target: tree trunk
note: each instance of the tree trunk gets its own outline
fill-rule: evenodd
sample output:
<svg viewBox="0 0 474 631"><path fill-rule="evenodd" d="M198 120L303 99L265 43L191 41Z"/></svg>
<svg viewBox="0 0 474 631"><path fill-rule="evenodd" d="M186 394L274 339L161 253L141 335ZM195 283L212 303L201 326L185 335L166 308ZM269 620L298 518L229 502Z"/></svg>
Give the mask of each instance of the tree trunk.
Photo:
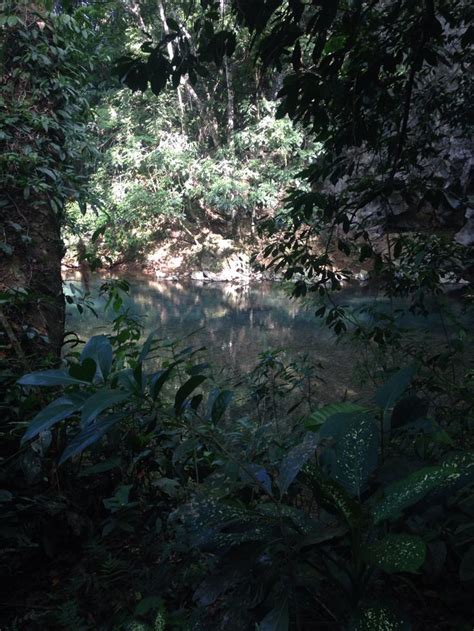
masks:
<svg viewBox="0 0 474 631"><path fill-rule="evenodd" d="M0 347L5 360L17 358L30 369L38 366L48 357L57 360L60 355L64 332L65 306L62 288L61 267L63 248L60 232L65 203L78 189L74 188L79 165L74 164L73 140L85 140L74 135L78 126L66 122L77 115L78 83L67 74L76 63L65 56L60 63L39 64L33 61L37 46L43 56L52 48L54 21L47 24L38 15L36 6L21 5L22 23L13 23L4 30L0 43L0 84L4 105L0 113L0 127L3 133L0 143L1 166L0 175L0 291L2 295L0 318ZM70 90L57 89L58 76L63 78ZM54 31L55 41L67 48L67 42ZM67 114L70 118L58 119L58 111ZM63 37L72 37L69 30ZM26 37L34 32L35 38Z"/></svg>
<svg viewBox="0 0 474 631"><path fill-rule="evenodd" d="M165 9L162 0L158 0L158 6L160 18L165 35L169 35L170 31L166 19ZM177 93L178 103L180 111L181 128L184 134L184 107L182 95L181 86L177 86ZM172 61L174 55L172 42L167 42L167 50L170 61Z"/></svg>
<svg viewBox="0 0 474 631"><path fill-rule="evenodd" d="M59 358L64 332L65 310L64 296L62 291L61 262L63 254L63 247L60 235L60 226L55 212L46 206L40 207L12 197L14 208L0 209L0 220L9 254L0 255L0 292L4 292L10 297L3 310L4 317L9 323L10 327L3 325L7 338L7 354L13 353L20 356L17 341L24 354L29 356L28 365L39 363L47 354Z"/></svg>
<svg viewBox="0 0 474 631"><path fill-rule="evenodd" d="M229 145L233 150L234 143L233 136L235 125L235 104L233 82L233 76L232 65L226 54L224 56L223 63L224 67L227 95L227 140ZM220 0L221 17L224 22L226 10L226 0Z"/></svg>

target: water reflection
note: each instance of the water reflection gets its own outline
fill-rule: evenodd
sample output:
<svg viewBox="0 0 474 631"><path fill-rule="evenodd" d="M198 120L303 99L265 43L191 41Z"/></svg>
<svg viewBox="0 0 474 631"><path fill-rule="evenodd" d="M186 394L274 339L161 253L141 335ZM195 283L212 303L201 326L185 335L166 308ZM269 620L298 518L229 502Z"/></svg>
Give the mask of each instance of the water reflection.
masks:
<svg viewBox="0 0 474 631"><path fill-rule="evenodd" d="M321 387L320 398L322 402L339 399L346 395L353 397L363 392L353 369L360 357L345 343L336 341L335 337L314 315L314 309L304 309L301 302L288 299L287 293L280 285L268 283L239 286L223 283L156 281L147 277L128 278L131 284L130 297L125 304L129 312L142 320L146 334L157 329L159 337L166 339L181 338L194 331L193 344L207 347L208 358L215 366L230 369L234 374L245 373L254 367L258 354L266 350L283 348L288 362L306 353L316 363L321 363L323 370L321 374L327 384ZM76 331L83 340L106 329L110 323L96 319L87 309L81 317L75 307L69 305L67 317L67 329ZM342 291L339 300L356 308L373 299L374 293L365 288ZM94 307L101 316L106 301L98 297L98 289L103 279L96 276L91 279L91 291ZM66 293L71 292L68 279L66 283ZM430 328L436 326L431 321Z"/></svg>

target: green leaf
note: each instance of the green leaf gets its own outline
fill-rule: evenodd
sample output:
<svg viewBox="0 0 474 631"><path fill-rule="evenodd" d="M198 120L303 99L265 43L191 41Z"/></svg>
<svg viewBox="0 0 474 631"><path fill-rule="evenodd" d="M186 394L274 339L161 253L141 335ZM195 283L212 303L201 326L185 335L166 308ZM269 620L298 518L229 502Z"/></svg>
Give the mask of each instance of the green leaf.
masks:
<svg viewBox="0 0 474 631"><path fill-rule="evenodd" d="M140 352L138 359L139 362L143 362L146 358L152 348L154 339L155 339L156 335L156 331L151 331L144 343Z"/></svg>
<svg viewBox="0 0 474 631"><path fill-rule="evenodd" d="M324 406L313 412L310 417L306 420L305 425L306 429L317 430L327 419L336 414L347 413L352 413L363 412L365 408L356 404L348 402L343 402L341 403L335 403Z"/></svg>
<svg viewBox="0 0 474 631"><path fill-rule="evenodd" d="M385 519L397 519L405 509L415 504L425 497L430 491L443 489L458 482L471 479L474 474L474 454L467 453L453 456L440 465L423 468L396 482L385 489L384 497L373 506L373 515L376 525Z"/></svg>
<svg viewBox="0 0 474 631"><path fill-rule="evenodd" d="M80 409L84 403L85 396L76 394L61 397L52 402L45 408L38 413L32 420L28 428L22 438L22 443L33 438L43 431L48 429L58 422L67 418Z"/></svg>
<svg viewBox="0 0 474 631"><path fill-rule="evenodd" d="M61 456L59 463L61 465L69 459L79 454L91 445L100 440L111 427L124 418L125 414L121 413L117 413L108 416L95 422L91 423L78 434L74 438L67 446Z"/></svg>
<svg viewBox="0 0 474 631"><path fill-rule="evenodd" d="M64 370L49 370L45 371L39 371L25 375L19 379L17 383L21 385L32 386L56 386L79 385L90 385L86 382L75 378L71 376Z"/></svg>
<svg viewBox="0 0 474 631"><path fill-rule="evenodd" d="M387 381L384 385L380 387L375 396L375 399L378 406L385 409L393 407L393 406L405 391L410 384L415 374L416 370L412 365L401 369Z"/></svg>
<svg viewBox="0 0 474 631"><path fill-rule="evenodd" d="M184 385L180 387L176 394L175 399L174 407L175 407L176 414L179 414L182 408L184 402L189 395L200 385L208 378L202 375L197 375L190 378Z"/></svg>
<svg viewBox="0 0 474 631"><path fill-rule="evenodd" d="M241 479L262 489L269 495L272 495L272 483L269 475L265 468L256 464L251 463L241 467Z"/></svg>
<svg viewBox="0 0 474 631"><path fill-rule="evenodd" d="M391 608L375 604L371 606L368 605L361 607L353 617L349 626L349 631L411 631L411 625L407 622L403 616L396 612Z"/></svg>
<svg viewBox="0 0 474 631"><path fill-rule="evenodd" d="M213 423L218 423L221 418L225 412L231 401L233 397L233 392L226 390L222 390L215 398L212 405L211 414L211 418Z"/></svg>
<svg viewBox="0 0 474 631"><path fill-rule="evenodd" d="M114 456L106 460L91 466L89 466L79 472L79 477L86 477L96 475L107 472L114 469L119 469L122 464L122 459L118 456Z"/></svg>
<svg viewBox="0 0 474 631"><path fill-rule="evenodd" d="M374 418L368 413L351 414L337 414L329 417L321 428L319 434L320 439L331 439L335 441L332 447L324 452L323 462L329 463L330 476L342 485L349 494L360 497L366 488L370 476L376 468L378 463L379 443L378 428Z"/></svg>
<svg viewBox="0 0 474 631"><path fill-rule="evenodd" d="M119 391L116 391L104 388L95 393L85 401L82 411L81 418L81 424L84 428L91 423L94 419L106 409L113 406L126 401L130 399L130 394Z"/></svg>
<svg viewBox="0 0 474 631"><path fill-rule="evenodd" d="M258 631L288 631L289 627L289 608L287 599L283 599L281 604L270 611L258 625Z"/></svg>
<svg viewBox="0 0 474 631"><path fill-rule="evenodd" d="M133 483L129 485L122 485L117 488L114 495L111 497L103 500L104 507L109 510L113 513L118 511L128 506L129 504L129 498L130 492L133 487Z"/></svg>
<svg viewBox="0 0 474 631"><path fill-rule="evenodd" d="M328 54L336 52L343 48L345 46L347 38L345 35L333 35L327 42L323 50L323 54Z"/></svg>
<svg viewBox="0 0 474 631"><path fill-rule="evenodd" d="M159 609L163 606L163 598L156 596L149 596L142 599L137 605L135 609L135 615L140 616L145 616L151 611Z"/></svg>
<svg viewBox="0 0 474 631"><path fill-rule="evenodd" d="M163 477L153 482L153 486L157 487L164 493L170 497L176 497L181 487L178 481L171 478Z"/></svg>
<svg viewBox="0 0 474 631"><path fill-rule="evenodd" d="M426 557L426 544L420 537L406 534L389 534L381 540L368 546L364 553L365 558L372 564L389 573L402 572L415 572L420 569L424 562Z"/></svg>
<svg viewBox="0 0 474 631"><path fill-rule="evenodd" d="M317 500L327 511L340 516L352 529L359 525L361 517L361 512L360 505L351 498L343 487L337 482L325 476L320 467L314 464L306 464L302 469L302 475L304 483L312 490L314 495Z"/></svg>
<svg viewBox="0 0 474 631"><path fill-rule="evenodd" d="M109 339L104 335L100 335L96 336L93 336L85 345L80 356L81 362L88 358L93 359L97 365L97 372L96 377L101 380L105 380L109 374L112 366L113 356L113 350Z"/></svg>
<svg viewBox="0 0 474 631"><path fill-rule="evenodd" d="M307 461L314 455L318 444L318 435L308 431L303 442L291 449L280 465L278 484L282 496L286 493L289 487Z"/></svg>
<svg viewBox="0 0 474 631"><path fill-rule="evenodd" d="M156 400L162 388L171 375L174 367L178 364L175 361L173 364L165 369L162 369L150 376L150 387L152 395L153 400Z"/></svg>

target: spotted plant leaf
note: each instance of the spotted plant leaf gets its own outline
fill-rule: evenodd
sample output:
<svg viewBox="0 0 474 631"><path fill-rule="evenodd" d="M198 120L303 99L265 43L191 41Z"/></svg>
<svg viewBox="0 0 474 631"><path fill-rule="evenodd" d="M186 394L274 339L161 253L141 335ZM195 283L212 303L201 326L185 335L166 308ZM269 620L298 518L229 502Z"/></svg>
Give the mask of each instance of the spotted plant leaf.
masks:
<svg viewBox="0 0 474 631"><path fill-rule="evenodd" d="M376 468L378 463L379 444L378 429L374 418L368 413L357 414L349 413L331 415L321 428L319 434L321 440L332 442L332 446L326 450L323 462L326 464L332 478L339 482L349 494L358 497L366 490L370 476Z"/></svg>
<svg viewBox="0 0 474 631"><path fill-rule="evenodd" d="M339 483L332 479L325 476L319 466L312 464L306 464L302 470L302 478L306 485L312 490L315 497L319 504L329 512L340 516L351 528L355 527L360 523L361 515L360 505L353 499Z"/></svg>
<svg viewBox="0 0 474 631"><path fill-rule="evenodd" d="M209 550L217 550L249 540L259 539L260 533L252 531L258 518L242 506L213 498L196 497L177 512L177 516L181 517L192 542L196 547ZM225 528L226 533L222 532Z"/></svg>
<svg viewBox="0 0 474 631"><path fill-rule="evenodd" d="M366 559L372 564L389 573L402 572L415 572L420 569L424 562L426 557L426 545L420 537L407 534L390 534L367 547L365 553Z"/></svg>
<svg viewBox="0 0 474 631"><path fill-rule="evenodd" d="M402 615L392 609L392 608L381 605L373 604L375 605L368 605L359 609L354 616L349 626L349 631L411 631L411 626Z"/></svg>
<svg viewBox="0 0 474 631"><path fill-rule="evenodd" d="M457 483L467 482L474 478L474 454L467 453L463 454L457 454L450 458L440 465L423 468L396 482L385 489L384 497L373 506L373 517L376 524L384 520L398 518L404 510L420 501L431 491L439 491Z"/></svg>

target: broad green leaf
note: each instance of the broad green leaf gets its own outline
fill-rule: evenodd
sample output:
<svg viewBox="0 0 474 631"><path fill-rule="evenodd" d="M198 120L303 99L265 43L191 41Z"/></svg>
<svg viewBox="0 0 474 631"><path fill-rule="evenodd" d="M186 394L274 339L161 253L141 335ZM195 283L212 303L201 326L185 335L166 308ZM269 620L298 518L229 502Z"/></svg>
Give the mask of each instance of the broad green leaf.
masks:
<svg viewBox="0 0 474 631"><path fill-rule="evenodd" d="M56 386L79 385L90 384L82 380L77 379L71 376L64 370L54 369L56 370L37 371L39 372L30 373L20 378L17 383L21 385L32 386Z"/></svg>
<svg viewBox="0 0 474 631"><path fill-rule="evenodd" d="M130 492L134 485L130 484L128 485L122 485L117 488L113 496L109 498L103 500L104 507L111 511L113 513L118 511L128 506L129 504L129 498Z"/></svg>
<svg viewBox="0 0 474 631"><path fill-rule="evenodd" d="M164 369L158 371L150 376L150 387L153 399L155 400L158 396L162 388L166 382L171 376L173 370L177 363L178 362L174 362L173 364Z"/></svg>
<svg viewBox="0 0 474 631"><path fill-rule="evenodd" d="M22 443L33 438L43 431L51 427L58 422L67 418L81 409L85 401L86 395L78 394L74 394L61 397L52 402L45 408L38 413L32 420L28 428L22 438Z"/></svg>
<svg viewBox="0 0 474 631"><path fill-rule="evenodd" d="M328 54L336 52L341 49L345 46L347 40L347 36L343 35L333 35L327 42L324 47L323 54Z"/></svg>
<svg viewBox="0 0 474 631"><path fill-rule="evenodd" d="M116 374L117 382L120 386L127 390L130 394L134 394L140 396L142 391L141 384L137 380L135 371L131 368L127 368ZM141 367L141 364L138 365Z"/></svg>
<svg viewBox="0 0 474 631"><path fill-rule="evenodd" d="M60 466L69 459L79 454L88 447L102 438L109 429L119 421L123 419L125 415L122 413L116 413L92 423L86 427L77 435L73 439L67 446L62 455L59 462Z"/></svg>
<svg viewBox="0 0 474 631"><path fill-rule="evenodd" d="M278 485L280 489L281 495L285 494L291 484L307 461L314 455L319 441L318 435L308 431L302 443L292 448L282 462L280 466L278 481Z"/></svg>
<svg viewBox="0 0 474 631"><path fill-rule="evenodd" d="M81 424L84 428L106 409L129 400L130 396L129 393L125 393L120 391L116 391L104 388L98 391L86 400L83 406L81 416Z"/></svg>
<svg viewBox="0 0 474 631"><path fill-rule="evenodd" d="M219 392L212 405L211 418L213 423L218 423L221 418L225 412L231 401L233 397L233 392L227 390L223 390Z"/></svg>
<svg viewBox="0 0 474 631"><path fill-rule="evenodd" d="M170 497L176 497L181 487L177 480L165 477L163 477L153 482L153 486L157 487L164 493Z"/></svg>
<svg viewBox="0 0 474 631"><path fill-rule="evenodd" d="M193 545L200 548L216 551L249 540L257 540L265 536L263 529L256 529L254 525L258 517L237 504L231 504L225 501L219 501L213 498L197 497L179 509L178 513L183 519L185 527L189 534ZM237 533L231 532L233 526ZM226 533L221 533L222 529L226 529Z"/></svg>
<svg viewBox="0 0 474 631"><path fill-rule="evenodd" d="M395 374L384 384L379 388L375 396L375 399L378 406L385 409L392 407L402 395L410 384L415 374L416 370L412 365L401 369Z"/></svg>
<svg viewBox="0 0 474 631"><path fill-rule="evenodd" d="M241 479L254 485L264 490L267 494L272 495L272 484L271 479L267 471L262 466L251 463L244 466L242 464L241 473Z"/></svg>
<svg viewBox="0 0 474 631"><path fill-rule="evenodd" d="M135 609L135 615L139 615L143 616L147 614L151 611L159 609L163 606L163 598L156 596L149 596L140 600Z"/></svg>
<svg viewBox="0 0 474 631"><path fill-rule="evenodd" d="M436 490L441 490L465 479L471 479L474 474L474 455L470 453L456 455L448 459L441 465L423 468L396 482L385 489L384 497L375 504L373 508L374 522L377 524L386 519L395 519L399 517L403 510L415 504L425 497L427 493Z"/></svg>
<svg viewBox="0 0 474 631"><path fill-rule="evenodd" d="M359 609L353 617L349 626L349 631L411 631L411 626L402 615L394 611L392 608L375 604L363 606Z"/></svg>
<svg viewBox="0 0 474 631"><path fill-rule="evenodd" d="M369 562L383 570L389 573L402 572L415 572L420 569L424 562L426 557L426 544L420 537L407 534L389 534L381 540L370 545L366 549L364 555Z"/></svg>
<svg viewBox="0 0 474 631"><path fill-rule="evenodd" d="M97 365L97 372L96 376L101 380L105 380L109 374L112 366L113 356L113 350L109 339L104 335L100 335L91 337L84 347L80 356L81 362L88 358L93 359Z"/></svg>
<svg viewBox="0 0 474 631"><path fill-rule="evenodd" d="M118 456L114 456L104 461L87 467L79 472L79 477L86 477L100 474L115 469L120 468L122 464L122 459Z"/></svg>
<svg viewBox="0 0 474 631"><path fill-rule="evenodd" d="M287 599L283 599L281 604L270 611L258 625L258 631L288 631L289 627L289 608Z"/></svg>
<svg viewBox="0 0 474 631"><path fill-rule="evenodd" d="M323 459L329 464L330 476L342 485L348 493L359 498L367 486L368 480L378 465L379 445L379 431L374 418L369 413L355 414L348 413L333 415L329 417L321 428L319 433L320 439L332 439L334 443Z"/></svg>
<svg viewBox="0 0 474 631"><path fill-rule="evenodd" d="M248 575L251 570L253 559L248 559L235 560L230 564L226 564L222 569L213 572L202 581L193 595L193 600L203 607L208 607L214 603L220 596L240 582L248 580Z"/></svg>
<svg viewBox="0 0 474 631"><path fill-rule="evenodd" d="M153 346L153 342L156 336L156 331L152 331L148 336L143 345L139 355L138 360L139 362L143 362L147 357L151 350Z"/></svg>
<svg viewBox="0 0 474 631"><path fill-rule="evenodd" d="M347 527L336 525L331 515L330 519L330 525L329 527L321 520L316 521L303 510L283 504L277 505L274 503L262 503L255 508L258 514L267 517L267 523L269 519L273 520L280 529L282 522L294 531L296 530L302 537L298 545L311 545L307 542L311 539L315 542L319 539L319 542L332 539L341 535L341 532L347 532Z"/></svg>
<svg viewBox="0 0 474 631"><path fill-rule="evenodd" d="M308 429L315 430L319 428L327 419L336 414L351 413L357 413L365 411L362 406L348 402L343 402L341 403L337 403L326 405L319 409L315 410L305 422L305 427Z"/></svg>
<svg viewBox="0 0 474 631"><path fill-rule="evenodd" d="M360 505L349 496L344 488L336 481L325 476L319 466L314 464L306 464L302 469L302 476L303 480L312 491L318 502L329 512L338 515L352 528L356 527L360 524L361 514Z"/></svg>
<svg viewBox="0 0 474 631"><path fill-rule="evenodd" d="M189 395L200 385L208 378L202 375L197 375L190 378L184 385L180 387L176 394L174 407L177 414L181 411L184 402Z"/></svg>

